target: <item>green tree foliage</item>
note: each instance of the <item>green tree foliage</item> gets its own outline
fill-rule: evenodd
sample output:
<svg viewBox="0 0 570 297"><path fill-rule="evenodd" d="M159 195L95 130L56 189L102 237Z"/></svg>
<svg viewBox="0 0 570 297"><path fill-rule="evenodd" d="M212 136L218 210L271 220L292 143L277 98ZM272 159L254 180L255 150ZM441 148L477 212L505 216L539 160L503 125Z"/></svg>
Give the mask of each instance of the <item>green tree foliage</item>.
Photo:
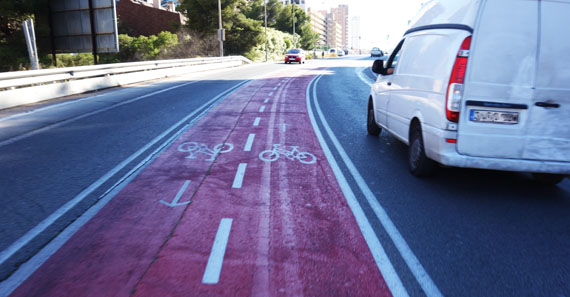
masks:
<svg viewBox="0 0 570 297"><path fill-rule="evenodd" d="M287 4L276 19L276 23L275 28L281 31L286 32L292 33L293 27L293 20L292 16L293 12L293 4ZM302 27L306 24L310 24L310 17L306 14L304 10L295 5L295 34L302 35Z"/></svg>
<svg viewBox="0 0 570 297"><path fill-rule="evenodd" d="M252 0L243 10L244 15L248 18L256 20L262 20L265 26L265 15L264 0ZM275 27L277 19L281 12L284 8L283 4L278 0L268 0L266 4L267 8L267 23L268 27Z"/></svg>
<svg viewBox="0 0 570 297"><path fill-rule="evenodd" d="M243 0L221 0L222 9L223 27L225 29L226 41L224 45L225 54L233 55L238 54L248 56L255 47L260 43L264 41L263 36L262 21L248 18L242 13L250 8L247 1ZM189 29L206 34L216 32L218 25L218 13L217 0L184 0L180 6L179 10L186 14L189 19L188 24Z"/></svg>
<svg viewBox="0 0 570 297"><path fill-rule="evenodd" d="M167 31L163 31L157 35L133 37L123 34L119 34L119 46L120 50L119 53L105 54L100 54L100 59L101 63L131 62L135 61L154 60L158 58L160 54L169 50L179 43L177 35Z"/></svg>

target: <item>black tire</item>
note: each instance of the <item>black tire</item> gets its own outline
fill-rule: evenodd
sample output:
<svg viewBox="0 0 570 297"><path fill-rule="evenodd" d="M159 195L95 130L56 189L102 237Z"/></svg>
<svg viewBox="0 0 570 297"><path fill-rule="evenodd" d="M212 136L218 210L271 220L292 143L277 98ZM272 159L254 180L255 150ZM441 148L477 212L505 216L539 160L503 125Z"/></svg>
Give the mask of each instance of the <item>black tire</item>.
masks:
<svg viewBox="0 0 570 297"><path fill-rule="evenodd" d="M558 174L538 173L532 173L533 178L539 183L545 185L555 185L561 182L565 177L564 175Z"/></svg>
<svg viewBox="0 0 570 297"><path fill-rule="evenodd" d="M368 134L373 136L377 136L381 133L381 129L376 123L374 115L373 106L372 104L369 104L368 108L367 123L367 130Z"/></svg>
<svg viewBox="0 0 570 297"><path fill-rule="evenodd" d="M408 166L411 174L417 177L423 177L428 176L432 174L435 166L433 161L426 156L424 146L421 127L419 124L414 125L410 134L408 161Z"/></svg>

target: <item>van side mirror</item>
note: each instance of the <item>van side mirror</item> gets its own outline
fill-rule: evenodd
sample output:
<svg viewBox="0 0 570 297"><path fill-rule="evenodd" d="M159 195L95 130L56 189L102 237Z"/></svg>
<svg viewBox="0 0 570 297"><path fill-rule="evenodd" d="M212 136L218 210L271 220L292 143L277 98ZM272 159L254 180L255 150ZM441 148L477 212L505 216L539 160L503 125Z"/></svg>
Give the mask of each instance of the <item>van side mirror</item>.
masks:
<svg viewBox="0 0 570 297"><path fill-rule="evenodd" d="M372 71L377 74L385 75L386 71L386 70L384 66L384 61L382 60L375 60L372 66Z"/></svg>

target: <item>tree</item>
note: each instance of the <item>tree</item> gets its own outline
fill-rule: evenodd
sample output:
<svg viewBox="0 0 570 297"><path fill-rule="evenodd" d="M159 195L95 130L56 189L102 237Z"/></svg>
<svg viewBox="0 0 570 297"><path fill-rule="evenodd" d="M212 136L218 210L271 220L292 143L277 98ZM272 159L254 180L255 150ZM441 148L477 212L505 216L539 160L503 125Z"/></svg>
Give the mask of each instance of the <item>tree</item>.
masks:
<svg viewBox="0 0 570 297"><path fill-rule="evenodd" d="M187 27L191 30L203 33L215 33L218 28L218 4L217 0L183 0L178 9L180 11L188 17ZM225 23L236 11L237 6L242 0L221 0L222 14L223 22ZM224 24L224 28L228 29L225 24Z"/></svg>
<svg viewBox="0 0 570 297"><path fill-rule="evenodd" d="M252 0L249 5L244 8L243 11L244 15L248 18L256 20L261 20L265 23L265 13L264 0ZM280 1L276 0L267 0L266 7L267 5L267 23L268 27L275 27L277 19L284 7Z"/></svg>
<svg viewBox="0 0 570 297"><path fill-rule="evenodd" d="M276 20L275 28L281 31L285 32L292 33L293 27L293 18L292 20L293 4L287 4L281 11L279 15ZM301 29L304 25L310 22L310 17L306 14L304 10L295 5L295 34L301 35L302 32Z"/></svg>
<svg viewBox="0 0 570 297"><path fill-rule="evenodd" d="M247 56L258 44L264 41L262 25L262 21L248 18L242 12L251 10L247 2L243 0L223 0L221 3L222 9L223 27L226 31L226 40L224 47L227 54L239 54ZM205 34L215 33L218 28L218 13L217 0L183 0L180 10L189 18L187 25L189 29Z"/></svg>

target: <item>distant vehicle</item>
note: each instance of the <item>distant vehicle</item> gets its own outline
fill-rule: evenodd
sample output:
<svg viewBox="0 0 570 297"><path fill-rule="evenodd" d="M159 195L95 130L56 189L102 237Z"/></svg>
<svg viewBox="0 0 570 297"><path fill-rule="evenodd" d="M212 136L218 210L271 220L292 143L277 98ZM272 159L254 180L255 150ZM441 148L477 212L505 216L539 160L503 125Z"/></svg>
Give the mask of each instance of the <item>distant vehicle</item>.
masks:
<svg viewBox="0 0 570 297"><path fill-rule="evenodd" d="M367 130L370 135L377 135L384 129L409 146L408 166L412 174L418 176L427 175L435 162L447 166L526 172L530 172L537 181L547 184L560 183L570 171L570 60L562 58L570 47L570 38L561 38L559 28L570 28L570 1L538 1L522 2L518 0L485 1L475 0L438 0L424 7L386 62L377 59L373 65L373 71L381 75L371 88L368 104Z"/></svg>
<svg viewBox="0 0 570 297"><path fill-rule="evenodd" d="M303 50L301 49L289 49L286 54L285 60L285 64L294 62L298 62L300 64L305 63L305 54Z"/></svg>
<svg viewBox="0 0 570 297"><path fill-rule="evenodd" d="M335 48L331 48L330 50L329 48L329 53L333 54L337 54L337 50Z"/></svg>
<svg viewBox="0 0 570 297"><path fill-rule="evenodd" d="M382 50L381 50L377 47L373 47L370 52L372 58L373 57L380 57L384 56L384 54Z"/></svg>
<svg viewBox="0 0 570 297"><path fill-rule="evenodd" d="M343 50L341 49L337 49L337 54L340 58L340 56L344 56L345 54Z"/></svg>

